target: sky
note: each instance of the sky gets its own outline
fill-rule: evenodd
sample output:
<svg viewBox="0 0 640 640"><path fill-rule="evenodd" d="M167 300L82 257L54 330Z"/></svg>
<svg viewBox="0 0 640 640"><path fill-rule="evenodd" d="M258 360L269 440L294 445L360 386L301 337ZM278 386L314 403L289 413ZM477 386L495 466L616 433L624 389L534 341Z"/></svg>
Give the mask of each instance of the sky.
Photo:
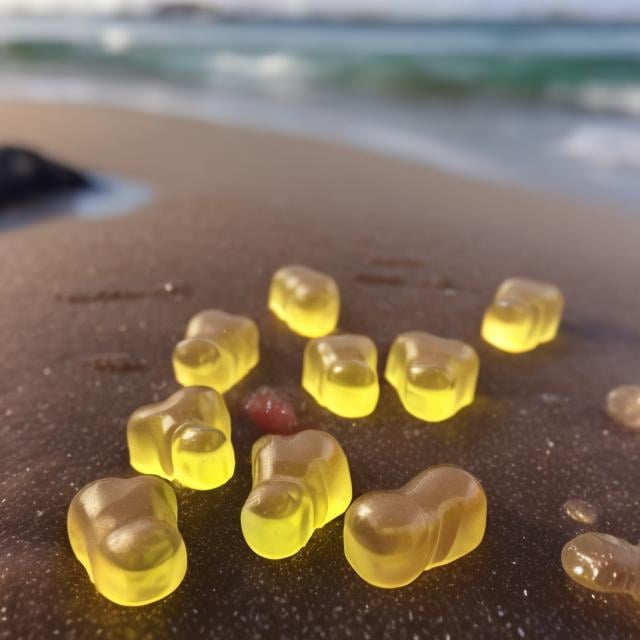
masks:
<svg viewBox="0 0 640 640"><path fill-rule="evenodd" d="M199 3L227 9L246 10L259 10L294 15L310 12L331 13L375 13L393 16L452 16L469 15L486 17L519 14L532 14L536 15L559 11L582 15L601 15L605 16L626 15L640 16L640 0L192 0ZM177 2L181 0L0 0L0 13L9 13L17 11L32 13L107 13L124 10L142 12L167 2Z"/></svg>

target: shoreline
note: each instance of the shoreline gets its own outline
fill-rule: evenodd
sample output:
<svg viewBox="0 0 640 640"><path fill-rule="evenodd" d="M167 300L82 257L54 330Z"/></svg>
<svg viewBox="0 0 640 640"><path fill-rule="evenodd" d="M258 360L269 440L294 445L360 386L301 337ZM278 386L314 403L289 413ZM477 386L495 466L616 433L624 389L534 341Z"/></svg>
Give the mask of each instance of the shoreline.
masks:
<svg viewBox="0 0 640 640"><path fill-rule="evenodd" d="M98 174L88 171L87 176L91 182L88 186L40 195L12 204L0 209L0 233L12 230L17 230L30 225L60 217L71 217L88 220L133 214L138 210L151 204L154 199L154 192L147 185L129 180L114 174Z"/></svg>
<svg viewBox="0 0 640 640"><path fill-rule="evenodd" d="M640 307L635 276L640 270L640 219L554 197L494 186L341 146L104 108L0 104L0 138L31 144L77 166L121 175L156 187L157 198L135 214L91 221L63 217L0 235L0 266L4 311L0 316L0 424L6 463L1 467L0 600L7 637L190 637L345 637L349 634L403 640L417 636L465 638L564 637L568 628L579 638L633 637L640 624L640 609L629 597L593 593L576 585L562 572L561 547L585 528L562 514L569 498L586 499L599 509L598 528L634 542L640 526L636 481L640 438L612 423L602 407L609 389L640 377ZM261 331L260 365L225 396L232 418L237 471L229 483L211 493L178 490L179 524L190 556L186 581L167 599L139 609L119 608L98 595L69 548L64 523L69 502L78 490L96 478L132 475L124 434L128 416L141 405L169 396L176 388L169 355L192 314L211 307L254 317ZM265 384L289 393L304 426L324 428L339 440L349 460L355 496L373 489L396 488L427 467L444 463L461 465L481 481L489 502L487 533L481 545L464 559L428 572L406 588L381 591L361 581L344 558L341 518L327 525L293 558L276 563L254 556L241 537L239 514L251 485L250 450L259 433L242 410L247 396ZM418 329L466 341L479 352L481 367L476 401L447 422L427 426L406 414L389 384L382 383L380 403L373 416L357 421L341 420L314 404L299 386L304 343L267 312L266 299L271 274L282 265L299 262L331 274L339 284L343 303L339 330L367 335L379 346L380 368L397 333ZM499 352L479 339L480 319L498 284L508 276L527 276L556 283L566 296L568 309L556 341L520 357ZM127 370L96 369L111 353L140 365Z"/></svg>
<svg viewBox="0 0 640 640"><path fill-rule="evenodd" d="M633 120L607 113L578 114L559 108L530 109L522 106L479 101L467 103L434 101L415 105L381 101L373 107L363 100L324 96L315 101L291 101L194 88L188 89L161 82L144 80L139 83L112 78L92 79L82 76L15 74L3 72L0 102L50 106L72 106L90 109L110 108L155 116L189 120L196 123L260 133L297 137L311 143L329 143L416 164L463 178L487 182L496 186L523 190L533 194L540 192L584 203L592 202L631 215L637 214L640 194L636 177L640 161L640 139L631 127ZM51 101L51 94L65 95L65 100Z"/></svg>

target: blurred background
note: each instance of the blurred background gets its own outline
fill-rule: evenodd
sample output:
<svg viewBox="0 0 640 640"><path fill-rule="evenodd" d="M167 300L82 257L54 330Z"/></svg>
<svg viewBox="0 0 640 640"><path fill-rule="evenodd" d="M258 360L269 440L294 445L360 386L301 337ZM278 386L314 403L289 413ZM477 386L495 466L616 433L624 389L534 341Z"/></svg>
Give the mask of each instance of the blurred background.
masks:
<svg viewBox="0 0 640 640"><path fill-rule="evenodd" d="M475 178L561 193L634 211L640 196L640 0L204 0L189 2L158 0L0 0L0 100L27 99L36 101L105 104L336 141L419 162Z"/></svg>

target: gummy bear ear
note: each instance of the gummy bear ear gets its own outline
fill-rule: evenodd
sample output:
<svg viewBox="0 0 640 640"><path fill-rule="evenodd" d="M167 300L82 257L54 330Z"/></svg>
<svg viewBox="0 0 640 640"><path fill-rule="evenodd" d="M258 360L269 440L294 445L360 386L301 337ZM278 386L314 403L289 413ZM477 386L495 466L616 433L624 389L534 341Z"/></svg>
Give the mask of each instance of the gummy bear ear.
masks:
<svg viewBox="0 0 640 640"><path fill-rule="evenodd" d="M306 544L315 530L314 505L310 494L301 483L284 480L268 480L255 487L246 501L241 513L241 526L246 542L255 553L268 559L281 559L295 554Z"/></svg>
<svg viewBox="0 0 640 640"><path fill-rule="evenodd" d="M327 380L332 383L338 386L350 387L358 387L360 388L369 386L375 382L375 374L365 361L355 360L345 360L336 362L331 365L327 373Z"/></svg>
<svg viewBox="0 0 640 640"><path fill-rule="evenodd" d="M171 450L173 469L173 476L175 481L186 487L199 490L207 490L216 488L227 482L233 474L235 466L234 450L230 441L221 430L200 422L189 422L181 425L176 429L172 437Z"/></svg>
<svg viewBox="0 0 640 640"><path fill-rule="evenodd" d="M448 367L441 364L432 364L415 361L409 364L407 375L407 383L408 387L413 387L420 390L437 391L445 391L455 386L455 379Z"/></svg>

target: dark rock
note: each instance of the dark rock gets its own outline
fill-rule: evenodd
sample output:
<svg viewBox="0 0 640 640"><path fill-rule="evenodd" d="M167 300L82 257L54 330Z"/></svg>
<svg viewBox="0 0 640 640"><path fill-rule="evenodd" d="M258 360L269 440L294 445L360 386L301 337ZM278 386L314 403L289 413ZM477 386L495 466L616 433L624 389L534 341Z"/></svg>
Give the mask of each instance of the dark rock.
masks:
<svg viewBox="0 0 640 640"><path fill-rule="evenodd" d="M88 188L92 185L91 179L83 173L73 168L60 164L41 155L29 149L10 146L0 146L0 208L22 202L65 191Z"/></svg>

